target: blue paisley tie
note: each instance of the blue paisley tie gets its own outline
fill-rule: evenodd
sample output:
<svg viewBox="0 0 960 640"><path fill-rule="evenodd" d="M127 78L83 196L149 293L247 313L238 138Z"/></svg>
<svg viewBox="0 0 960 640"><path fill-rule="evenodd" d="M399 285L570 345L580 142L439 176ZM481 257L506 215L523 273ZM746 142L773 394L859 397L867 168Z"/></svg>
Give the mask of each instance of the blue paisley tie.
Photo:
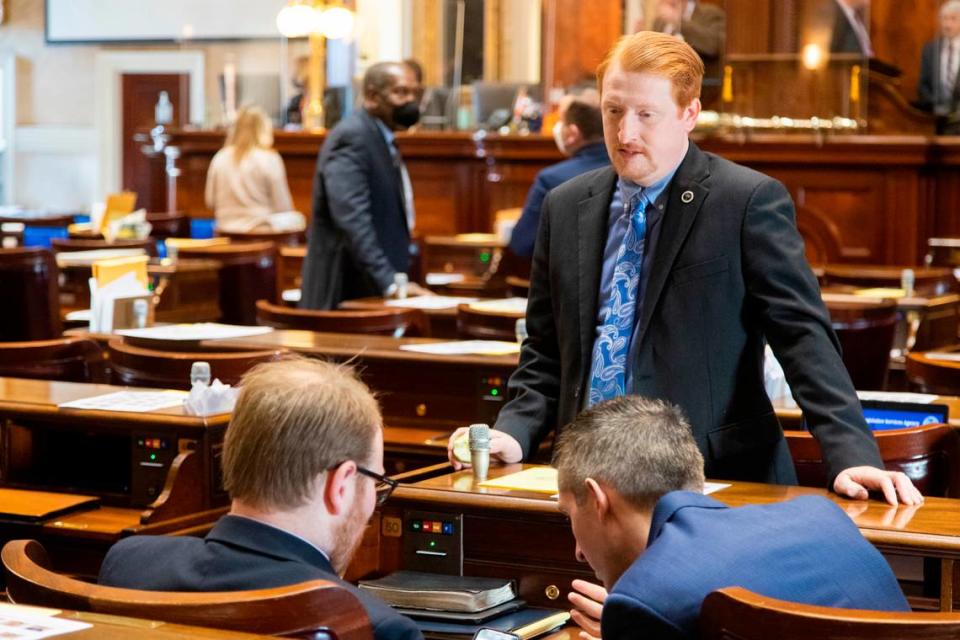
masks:
<svg viewBox="0 0 960 640"><path fill-rule="evenodd" d="M626 363L633 331L636 305L644 252L647 199L642 192L636 196L625 238L617 254L609 296L601 309L602 324L599 329L593 348L588 406L626 394Z"/></svg>

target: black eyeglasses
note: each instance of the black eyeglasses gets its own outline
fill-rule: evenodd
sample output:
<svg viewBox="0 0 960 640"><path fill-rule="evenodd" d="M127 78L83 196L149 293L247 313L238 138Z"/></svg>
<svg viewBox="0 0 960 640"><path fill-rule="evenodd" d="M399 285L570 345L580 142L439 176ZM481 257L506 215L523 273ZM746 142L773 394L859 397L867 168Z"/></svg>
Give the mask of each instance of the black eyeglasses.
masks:
<svg viewBox="0 0 960 640"><path fill-rule="evenodd" d="M368 477L373 478L376 482L375 488L376 494L376 506L379 507L383 505L398 485L398 481L365 468L357 464L357 469L359 473Z"/></svg>

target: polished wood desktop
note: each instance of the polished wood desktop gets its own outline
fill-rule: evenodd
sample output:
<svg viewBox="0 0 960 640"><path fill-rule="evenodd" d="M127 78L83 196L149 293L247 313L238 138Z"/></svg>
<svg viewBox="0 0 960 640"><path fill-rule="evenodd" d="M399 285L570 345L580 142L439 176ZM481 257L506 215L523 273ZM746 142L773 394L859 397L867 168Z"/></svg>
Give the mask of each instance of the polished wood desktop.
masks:
<svg viewBox="0 0 960 640"><path fill-rule="evenodd" d="M409 535L407 512L435 514L443 518L462 517L462 571L469 575L484 575L517 578L521 597L533 604L545 606L565 606L570 580L579 577L594 579L588 566L578 563L574 556L575 543L566 518L558 511L556 500L546 494L477 487L470 470L456 472L438 466L422 480L400 485L381 512L377 573L388 573L405 567L404 538ZM819 495L836 502L853 520L867 539L882 551L893 554L936 559L941 563L944 578L941 582L940 606L944 611L953 609L953 565L960 556L960 501L942 498L927 498L924 505L917 507L892 507L879 500L853 501L817 488L734 482L711 496L732 507L781 501L804 495ZM490 477L495 478L522 470L530 465L491 465Z"/></svg>
<svg viewBox="0 0 960 640"><path fill-rule="evenodd" d="M173 624L152 620L87 612L83 612L49 609L41 609L4 603L3 607L8 607L14 612L34 613L45 611L55 617L93 625L88 628L56 636L73 640L129 640L132 636L142 640L183 640L187 638L195 638L233 640L239 640L271 637L267 636L202 627Z"/></svg>

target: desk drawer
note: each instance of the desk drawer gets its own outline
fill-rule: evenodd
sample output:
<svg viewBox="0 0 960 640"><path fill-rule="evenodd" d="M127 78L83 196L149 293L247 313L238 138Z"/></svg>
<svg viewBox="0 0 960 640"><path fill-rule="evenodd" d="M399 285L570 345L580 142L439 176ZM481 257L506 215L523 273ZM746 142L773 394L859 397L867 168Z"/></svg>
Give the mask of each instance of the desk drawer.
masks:
<svg viewBox="0 0 960 640"><path fill-rule="evenodd" d="M577 578L597 582L596 577L588 565L582 565L584 571L567 571L545 570L540 567L494 562L467 561L464 562L464 575L486 577L511 578L517 581L520 597L530 605L562 609L570 609L570 604L567 595L571 590L571 581Z"/></svg>
<svg viewBox="0 0 960 640"><path fill-rule="evenodd" d="M464 561L516 562L549 567L568 565L575 569L578 564L575 557L575 542L568 522L559 516L552 518L539 517L535 520L467 515L464 519L463 529L464 541Z"/></svg>

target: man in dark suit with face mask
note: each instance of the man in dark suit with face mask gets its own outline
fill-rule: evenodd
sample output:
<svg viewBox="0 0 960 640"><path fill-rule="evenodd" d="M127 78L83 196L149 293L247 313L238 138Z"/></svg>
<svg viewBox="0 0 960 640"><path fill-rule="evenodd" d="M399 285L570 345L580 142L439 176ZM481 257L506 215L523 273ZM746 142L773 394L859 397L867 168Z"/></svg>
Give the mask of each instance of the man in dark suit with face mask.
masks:
<svg viewBox="0 0 960 640"><path fill-rule="evenodd" d="M329 132L319 155L313 190L313 209L307 254L303 267L301 307L309 309L334 309L343 300L371 296L392 296L396 274L408 272L410 261L410 236L414 221L413 196L410 180L394 139L394 132L412 127L420 119L417 99L419 88L411 68L398 62L382 62L369 67L363 79L363 107L343 120ZM412 293L420 293L418 286L411 284Z"/></svg>

